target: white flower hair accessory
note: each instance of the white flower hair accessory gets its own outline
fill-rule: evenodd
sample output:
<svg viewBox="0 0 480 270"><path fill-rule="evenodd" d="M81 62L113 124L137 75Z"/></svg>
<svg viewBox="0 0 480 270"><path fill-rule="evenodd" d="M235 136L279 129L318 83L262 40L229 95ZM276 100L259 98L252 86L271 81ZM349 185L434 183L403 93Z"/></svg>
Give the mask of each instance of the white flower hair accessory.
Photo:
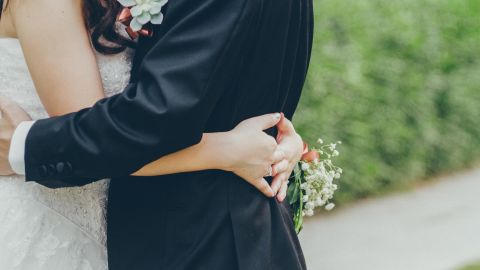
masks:
<svg viewBox="0 0 480 270"><path fill-rule="evenodd" d="M142 35L151 36L153 33L149 24L156 25L162 24L164 16L162 12L162 8L167 4L168 0L117 0L124 8L117 18L120 22L127 26L128 26L127 31L131 38L133 39L138 37L138 35Z"/></svg>

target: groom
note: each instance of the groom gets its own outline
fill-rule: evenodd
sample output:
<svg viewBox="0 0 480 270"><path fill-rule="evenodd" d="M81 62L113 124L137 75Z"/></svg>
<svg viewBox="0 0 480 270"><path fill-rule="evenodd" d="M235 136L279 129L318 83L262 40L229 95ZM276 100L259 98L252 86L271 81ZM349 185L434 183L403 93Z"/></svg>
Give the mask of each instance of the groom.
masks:
<svg viewBox="0 0 480 270"><path fill-rule="evenodd" d="M216 171L208 171L147 178L137 178L128 176L146 164L162 156L198 143L203 132L227 131L246 118L266 113L282 111L291 119L297 105L304 82L310 55L313 29L312 0L171 0L167 7L163 24L155 28L153 37L140 39L133 66L131 82L123 93L103 100L92 107L73 114L31 122L23 122L16 129L13 139L3 138L0 142L1 155L0 170L12 167L18 173L25 173L27 179L52 188L83 185L99 179L112 178L109 194L108 228L109 266L111 270L149 270L153 269L184 270L229 270L306 269L296 235L292 228L287 205L260 196L249 186L231 173ZM13 149L9 164L4 150L10 147Z"/></svg>

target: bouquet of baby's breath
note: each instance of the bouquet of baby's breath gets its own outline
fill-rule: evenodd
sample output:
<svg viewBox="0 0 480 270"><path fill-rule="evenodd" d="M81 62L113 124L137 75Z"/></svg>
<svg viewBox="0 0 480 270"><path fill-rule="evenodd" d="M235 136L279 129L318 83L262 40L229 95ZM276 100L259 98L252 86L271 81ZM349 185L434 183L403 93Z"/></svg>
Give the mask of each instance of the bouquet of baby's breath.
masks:
<svg viewBox="0 0 480 270"><path fill-rule="evenodd" d="M333 197L334 193L337 189L337 184L333 183L340 178L343 171L332 163L332 159L340 154L335 148L342 142L326 144L320 138L317 142L319 147L308 150L308 146L305 146L305 152L301 160L295 169L293 178L295 179L289 186L287 195L288 201L292 208L294 216L293 219L296 232L299 233L303 226L303 220L304 216L313 216L315 208L322 207L328 211L332 210L336 205L330 201Z"/></svg>

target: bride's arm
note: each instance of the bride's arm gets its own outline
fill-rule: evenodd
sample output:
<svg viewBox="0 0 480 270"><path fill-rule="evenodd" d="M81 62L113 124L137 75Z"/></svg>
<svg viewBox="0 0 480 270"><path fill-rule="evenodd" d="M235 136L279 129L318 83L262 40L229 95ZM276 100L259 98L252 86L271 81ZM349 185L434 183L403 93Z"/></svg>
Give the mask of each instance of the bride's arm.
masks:
<svg viewBox="0 0 480 270"><path fill-rule="evenodd" d="M12 16L17 36L20 42L32 77L39 96L49 115L54 116L77 111L84 108L92 106L95 102L104 97L102 85L95 57L90 44L89 34L86 29L82 12L82 0L59 1L43 0L10 0L8 14Z"/></svg>
<svg viewBox="0 0 480 270"><path fill-rule="evenodd" d="M40 98L50 115L61 115L89 107L104 96L100 77L94 54L90 44L89 35L85 27L82 12L81 0L67 1L35 0L12 1L10 8L17 34L22 46L29 68ZM271 114L246 121L230 132L223 133L205 134L202 140L199 144L165 157L144 167L135 175L157 175L213 169L220 169L232 171L241 176L266 194L273 195L272 191L263 179L271 164L282 158L275 150L276 144L272 138L263 133L262 129L275 125L278 120L272 120ZM278 173L284 170L284 164L278 164L275 168Z"/></svg>
<svg viewBox="0 0 480 270"><path fill-rule="evenodd" d="M288 186L288 180L295 166L299 162L304 150L304 145L302 139L296 132L291 122L282 116L279 122L273 114L246 119L231 131L220 133L209 133L204 135L200 143L193 146L161 158L145 166L133 175L140 176L150 176L211 169L219 169L235 173L253 185L267 195L272 191L281 202L285 199ZM276 124L280 133L277 139L278 145L267 135L261 131ZM274 163L272 174L274 178L270 189L263 179L266 170L265 166L269 167ZM275 153L272 157L269 153L275 149Z"/></svg>
<svg viewBox="0 0 480 270"><path fill-rule="evenodd" d="M284 199L282 194L286 192L286 188L283 184L288 182L288 177L294 169L288 164L298 162L297 158L289 153L301 153L303 144L301 140L297 145L290 143L282 143L278 145L274 139L262 131L281 123L281 114L268 114L245 120L236 126L232 131L220 133L209 133L204 135L200 143L196 145L166 156L145 166L133 175L140 176L149 176L210 169L219 169L232 172L241 177L268 196L273 196L277 194L280 201ZM270 173L274 178L270 186L263 177ZM288 134L285 136L294 137Z"/></svg>

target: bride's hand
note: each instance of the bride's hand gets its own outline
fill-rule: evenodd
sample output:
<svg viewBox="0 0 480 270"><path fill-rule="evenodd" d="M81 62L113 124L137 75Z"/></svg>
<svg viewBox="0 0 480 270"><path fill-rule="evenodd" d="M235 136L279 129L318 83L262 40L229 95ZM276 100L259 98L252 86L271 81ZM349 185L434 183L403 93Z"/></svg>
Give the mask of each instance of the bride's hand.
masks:
<svg viewBox="0 0 480 270"><path fill-rule="evenodd" d="M268 197L275 197L280 189L284 188L282 175L289 175L291 171L291 165L296 159L296 137L292 135L292 131L284 127L285 123L279 125L279 129L284 130L281 145L288 153L286 154L280 150L276 140L263 131L278 125L281 119L281 114L269 114L245 120L232 130L227 132L205 133L201 141L195 145L163 157L146 165L132 175L139 176L153 176L216 169L233 172L255 187ZM272 186L263 178L267 176L275 176L282 181L274 181Z"/></svg>
<svg viewBox="0 0 480 270"><path fill-rule="evenodd" d="M292 123L286 118L282 115L281 121L277 124L278 132L277 141L278 145L278 150L282 151L285 155L285 159L278 164L274 165L274 172L276 167L282 166L282 169L286 167L286 170L274 174L275 176L272 182L272 187L274 190L279 188L280 190L276 197L281 202L286 198L289 180L289 178L298 162L299 162L302 156L304 150L304 146L303 141L300 135L296 133L295 129Z"/></svg>
<svg viewBox="0 0 480 270"><path fill-rule="evenodd" d="M284 153L278 149L277 141L263 131L275 126L281 119L281 114L269 114L248 119L242 122L232 130L223 135L222 144L224 144L222 158L224 163L222 170L230 171L241 177L254 186L264 194L269 197L273 197L278 193L279 186L275 191L264 178L266 176L273 176L272 168L272 164L278 163L284 159ZM287 168L283 169L278 165L275 173L283 173Z"/></svg>

